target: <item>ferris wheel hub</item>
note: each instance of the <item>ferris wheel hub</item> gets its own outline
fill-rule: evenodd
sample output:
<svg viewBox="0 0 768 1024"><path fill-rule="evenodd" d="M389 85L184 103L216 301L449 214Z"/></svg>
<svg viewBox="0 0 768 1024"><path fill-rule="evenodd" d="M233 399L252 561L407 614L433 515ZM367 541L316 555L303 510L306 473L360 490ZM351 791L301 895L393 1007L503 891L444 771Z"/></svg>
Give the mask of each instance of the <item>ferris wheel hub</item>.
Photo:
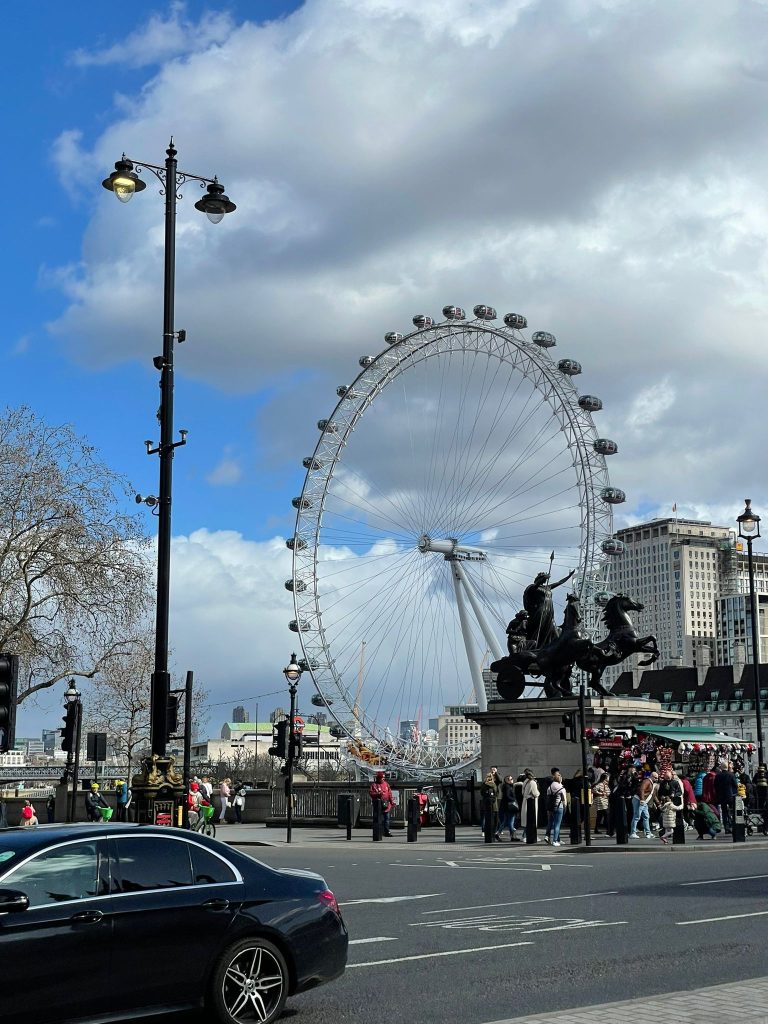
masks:
<svg viewBox="0 0 768 1024"><path fill-rule="evenodd" d="M418 541L418 550L422 553L432 552L442 554L449 560L465 560L486 561L487 553L482 549L464 544L455 538L448 538L436 539L427 534L422 534Z"/></svg>

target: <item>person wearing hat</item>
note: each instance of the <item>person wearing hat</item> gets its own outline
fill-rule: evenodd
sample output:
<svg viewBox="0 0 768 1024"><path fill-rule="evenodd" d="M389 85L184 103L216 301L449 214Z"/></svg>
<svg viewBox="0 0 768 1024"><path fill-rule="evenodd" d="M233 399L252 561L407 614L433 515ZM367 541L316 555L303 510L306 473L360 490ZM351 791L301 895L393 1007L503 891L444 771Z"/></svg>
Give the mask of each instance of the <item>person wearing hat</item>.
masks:
<svg viewBox="0 0 768 1024"><path fill-rule="evenodd" d="M129 800L129 792L127 782L118 778L115 782L117 820L120 822L127 822L127 811Z"/></svg>
<svg viewBox="0 0 768 1024"><path fill-rule="evenodd" d="M384 835L386 837L391 837L390 824L390 813L394 805L390 786L386 781L384 772L380 770L376 772L375 779L369 789L369 793L371 800L380 799L382 808Z"/></svg>
<svg viewBox="0 0 768 1024"><path fill-rule="evenodd" d="M92 783L90 789L85 798L86 813L89 821L94 822L102 821L102 816L99 808L109 806L100 792L100 788L98 783Z"/></svg>

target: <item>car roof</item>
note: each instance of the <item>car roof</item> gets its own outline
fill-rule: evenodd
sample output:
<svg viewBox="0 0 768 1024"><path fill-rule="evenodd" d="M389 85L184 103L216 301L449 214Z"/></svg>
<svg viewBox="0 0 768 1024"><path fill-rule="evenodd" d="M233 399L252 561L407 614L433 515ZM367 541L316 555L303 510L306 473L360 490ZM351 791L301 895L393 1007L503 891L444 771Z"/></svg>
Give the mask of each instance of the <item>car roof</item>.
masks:
<svg viewBox="0 0 768 1024"><path fill-rule="evenodd" d="M127 834L154 834L167 837L180 834L177 829L170 829L166 826L158 826L129 823L106 826L96 823L62 824L39 825L35 827L13 827L0 831L0 848L29 852L71 839L104 838ZM183 832L184 837L189 837L189 832Z"/></svg>

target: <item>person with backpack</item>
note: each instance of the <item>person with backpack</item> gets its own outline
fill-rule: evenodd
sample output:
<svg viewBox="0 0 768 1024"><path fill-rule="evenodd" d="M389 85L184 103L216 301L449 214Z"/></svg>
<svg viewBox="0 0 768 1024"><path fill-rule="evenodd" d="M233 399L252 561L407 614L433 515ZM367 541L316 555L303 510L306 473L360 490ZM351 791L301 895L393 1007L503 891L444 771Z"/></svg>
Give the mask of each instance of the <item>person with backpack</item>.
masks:
<svg viewBox="0 0 768 1024"><path fill-rule="evenodd" d="M632 797L632 806L633 810L632 819L629 831L629 838L638 839L639 835L637 831L638 825L643 824L645 838L651 838L652 834L650 826L649 809L654 793L654 783L651 772L645 772L639 782L636 790Z"/></svg>
<svg viewBox="0 0 768 1024"><path fill-rule="evenodd" d="M556 847L560 847L560 829L565 807L566 791L562 781L562 777L560 771L553 771L552 781L546 792L546 807L548 820L545 838L545 842Z"/></svg>
<svg viewBox="0 0 768 1024"><path fill-rule="evenodd" d="M684 796L683 787L678 779L673 773L671 768L665 768L662 773L662 777L659 783L656 796L660 807L662 828L659 834L660 841L666 845L673 834L677 819L677 813L683 810L684 802Z"/></svg>
<svg viewBox="0 0 768 1024"><path fill-rule="evenodd" d="M513 776L509 774L504 779L501 789L501 797L499 805L499 814L498 825L495 835L496 840L501 841L501 834L505 828L509 830L510 840L513 842L516 820L519 809L515 797L515 788Z"/></svg>

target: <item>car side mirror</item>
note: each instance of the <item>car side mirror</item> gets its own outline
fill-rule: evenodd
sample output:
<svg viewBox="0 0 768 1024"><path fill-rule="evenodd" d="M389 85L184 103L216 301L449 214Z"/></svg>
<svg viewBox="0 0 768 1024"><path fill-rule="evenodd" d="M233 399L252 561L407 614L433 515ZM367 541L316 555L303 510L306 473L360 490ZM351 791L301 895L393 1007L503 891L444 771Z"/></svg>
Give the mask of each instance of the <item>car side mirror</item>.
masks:
<svg viewBox="0 0 768 1024"><path fill-rule="evenodd" d="M21 891L10 889L0 889L0 913L12 913L25 911L29 909L29 899L27 895Z"/></svg>

